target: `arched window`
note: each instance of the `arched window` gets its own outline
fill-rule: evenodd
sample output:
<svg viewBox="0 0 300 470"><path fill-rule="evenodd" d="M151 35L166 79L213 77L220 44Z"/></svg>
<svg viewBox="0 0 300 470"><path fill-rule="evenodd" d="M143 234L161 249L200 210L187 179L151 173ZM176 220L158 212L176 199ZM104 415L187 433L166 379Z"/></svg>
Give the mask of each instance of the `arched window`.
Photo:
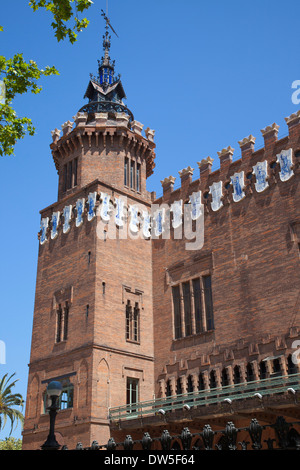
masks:
<svg viewBox="0 0 300 470"><path fill-rule="evenodd" d="M181 395L182 393L182 389L181 380L182 379L178 378L176 384L176 393L177 395Z"/></svg>
<svg viewBox="0 0 300 470"><path fill-rule="evenodd" d="M246 378L247 382L251 382L255 380L254 378L253 367L251 363L248 363L246 369Z"/></svg>
<svg viewBox="0 0 300 470"><path fill-rule="evenodd" d="M267 378L267 373L266 362L263 360L262 360L259 365L259 371L260 379L264 379Z"/></svg>
<svg viewBox="0 0 300 470"><path fill-rule="evenodd" d="M294 363L292 358L292 354L290 354L287 359L287 367L288 373L289 375L296 374L298 372L296 364Z"/></svg>
<svg viewBox="0 0 300 470"><path fill-rule="evenodd" d="M187 391L188 393L192 393L193 391L193 383L192 378L189 374L187 382Z"/></svg>
<svg viewBox="0 0 300 470"><path fill-rule="evenodd" d="M233 378L234 384L238 384L241 383L241 378L240 367L237 365L236 365L233 370Z"/></svg>
<svg viewBox="0 0 300 470"><path fill-rule="evenodd" d="M226 369L225 367L222 371L221 382L223 387L229 385L228 374Z"/></svg>
<svg viewBox="0 0 300 470"><path fill-rule="evenodd" d="M200 390L198 391L205 390L205 386L204 381L203 374L201 371L199 374L198 386L198 390Z"/></svg>
<svg viewBox="0 0 300 470"><path fill-rule="evenodd" d="M273 360L273 372L272 377L282 376L282 371L280 362L279 358L277 358Z"/></svg>
<svg viewBox="0 0 300 470"><path fill-rule="evenodd" d="M169 379L166 384L166 396L169 397L172 395L171 388L171 384Z"/></svg>
<svg viewBox="0 0 300 470"><path fill-rule="evenodd" d="M217 387L216 379L216 375L214 370L213 369L210 373L210 377L209 375L210 381L210 389L213 389Z"/></svg>

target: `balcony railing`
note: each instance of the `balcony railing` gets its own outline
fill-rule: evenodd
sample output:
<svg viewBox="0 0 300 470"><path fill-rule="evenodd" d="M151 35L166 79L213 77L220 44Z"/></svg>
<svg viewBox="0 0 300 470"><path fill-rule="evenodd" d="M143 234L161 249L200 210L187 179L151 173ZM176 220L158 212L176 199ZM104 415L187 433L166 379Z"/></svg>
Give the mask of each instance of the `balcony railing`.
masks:
<svg viewBox="0 0 300 470"><path fill-rule="evenodd" d="M266 396L281 394L289 391L292 395L300 389L300 373L290 375L270 378L255 381L247 382L210 389L157 399L150 401L145 401L134 404L110 408L109 413L109 419L112 421L134 419L154 415L160 413L164 414L169 411L186 408L198 407L225 402L231 403L234 400L243 400L252 397L262 398Z"/></svg>

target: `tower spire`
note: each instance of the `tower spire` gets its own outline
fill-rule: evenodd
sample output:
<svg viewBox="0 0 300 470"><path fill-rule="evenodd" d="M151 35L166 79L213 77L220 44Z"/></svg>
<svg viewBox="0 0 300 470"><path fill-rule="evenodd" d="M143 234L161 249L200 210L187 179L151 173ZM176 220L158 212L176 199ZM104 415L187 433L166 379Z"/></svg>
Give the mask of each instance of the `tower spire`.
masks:
<svg viewBox="0 0 300 470"><path fill-rule="evenodd" d="M98 74L97 78L92 75L84 97L89 99L89 103L81 108L79 112L86 112L90 114L102 112L107 112L111 113L120 112L124 112L129 115L130 121L135 120L131 112L124 104L122 100L126 98L124 90L120 79L120 75L115 76L115 61L110 58L111 37L109 33L109 28L118 38L118 36L114 28L113 28L107 15L101 9L101 14L105 21L105 33L103 36L103 49L104 53L100 61L98 59Z"/></svg>

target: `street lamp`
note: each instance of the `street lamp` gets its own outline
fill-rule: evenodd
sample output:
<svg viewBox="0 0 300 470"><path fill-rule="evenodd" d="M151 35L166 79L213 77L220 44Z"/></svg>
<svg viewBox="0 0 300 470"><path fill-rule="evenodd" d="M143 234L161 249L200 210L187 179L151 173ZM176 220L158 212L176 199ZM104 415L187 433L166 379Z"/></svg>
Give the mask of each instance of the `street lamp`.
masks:
<svg viewBox="0 0 300 470"><path fill-rule="evenodd" d="M41 446L42 450L58 450L60 446L56 440L55 435L54 429L55 425L55 420L58 408L57 403L58 399L61 394L62 390L62 386L60 382L56 381L53 381L48 384L47 389L47 395L51 400L51 404L48 408L50 417L50 429L48 437L45 443Z"/></svg>

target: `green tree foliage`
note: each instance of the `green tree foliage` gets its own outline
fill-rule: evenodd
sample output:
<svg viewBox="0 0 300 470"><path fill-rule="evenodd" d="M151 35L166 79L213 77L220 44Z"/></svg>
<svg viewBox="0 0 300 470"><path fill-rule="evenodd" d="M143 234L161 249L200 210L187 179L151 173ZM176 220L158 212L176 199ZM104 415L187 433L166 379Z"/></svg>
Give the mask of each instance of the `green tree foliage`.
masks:
<svg viewBox="0 0 300 470"><path fill-rule="evenodd" d="M14 154L14 148L16 141L24 137L27 132L33 136L35 132L32 121L29 117L18 117L13 107L13 101L16 95L18 95L29 92L36 94L40 92L42 88L37 85L37 81L41 78L42 75L47 76L59 73L54 67L46 67L45 70L40 70L35 62L31 60L28 62L25 61L22 54L15 54L12 59L7 59L3 56L0 56L0 79L4 82L2 104L0 104L0 156Z"/></svg>
<svg viewBox="0 0 300 470"><path fill-rule="evenodd" d="M13 105L13 101L16 96L21 94L30 92L35 94L40 93L42 87L38 86L38 82L42 76L58 75L59 73L54 66L40 69L34 60L24 61L23 54L19 53L10 58L6 58L0 55L0 156L9 155L14 155L14 148L18 140L22 138L27 134L33 136L36 132L30 117L19 117L16 112ZM82 29L86 28L89 22L86 18L79 19L79 15L91 6L92 0L30 0L29 5L35 12L42 7L52 14L53 20L51 24L55 32L55 36L59 42L65 38L73 44L77 39L77 35ZM3 27L0 25L0 32L3 32Z"/></svg>
<svg viewBox="0 0 300 470"><path fill-rule="evenodd" d="M22 450L22 440L11 437L7 438L5 438L5 440L0 441L0 450L10 450L8 451L15 450Z"/></svg>
<svg viewBox="0 0 300 470"><path fill-rule="evenodd" d="M0 431L4 428L8 419L10 420L11 426L10 435L13 430L14 424L19 422L24 423L24 417L22 413L19 409L16 409L17 406L23 408L24 403L22 395L18 393L12 393L12 390L18 380L12 380L15 374L13 374L9 377L6 373L0 381Z"/></svg>
<svg viewBox="0 0 300 470"><path fill-rule="evenodd" d="M40 8L44 8L52 13L54 21L51 24L55 32L55 36L59 42L67 37L72 44L77 40L77 33L88 26L89 22L86 18L79 19L78 15L89 8L93 2L90 0L32 0L28 4L36 11Z"/></svg>

